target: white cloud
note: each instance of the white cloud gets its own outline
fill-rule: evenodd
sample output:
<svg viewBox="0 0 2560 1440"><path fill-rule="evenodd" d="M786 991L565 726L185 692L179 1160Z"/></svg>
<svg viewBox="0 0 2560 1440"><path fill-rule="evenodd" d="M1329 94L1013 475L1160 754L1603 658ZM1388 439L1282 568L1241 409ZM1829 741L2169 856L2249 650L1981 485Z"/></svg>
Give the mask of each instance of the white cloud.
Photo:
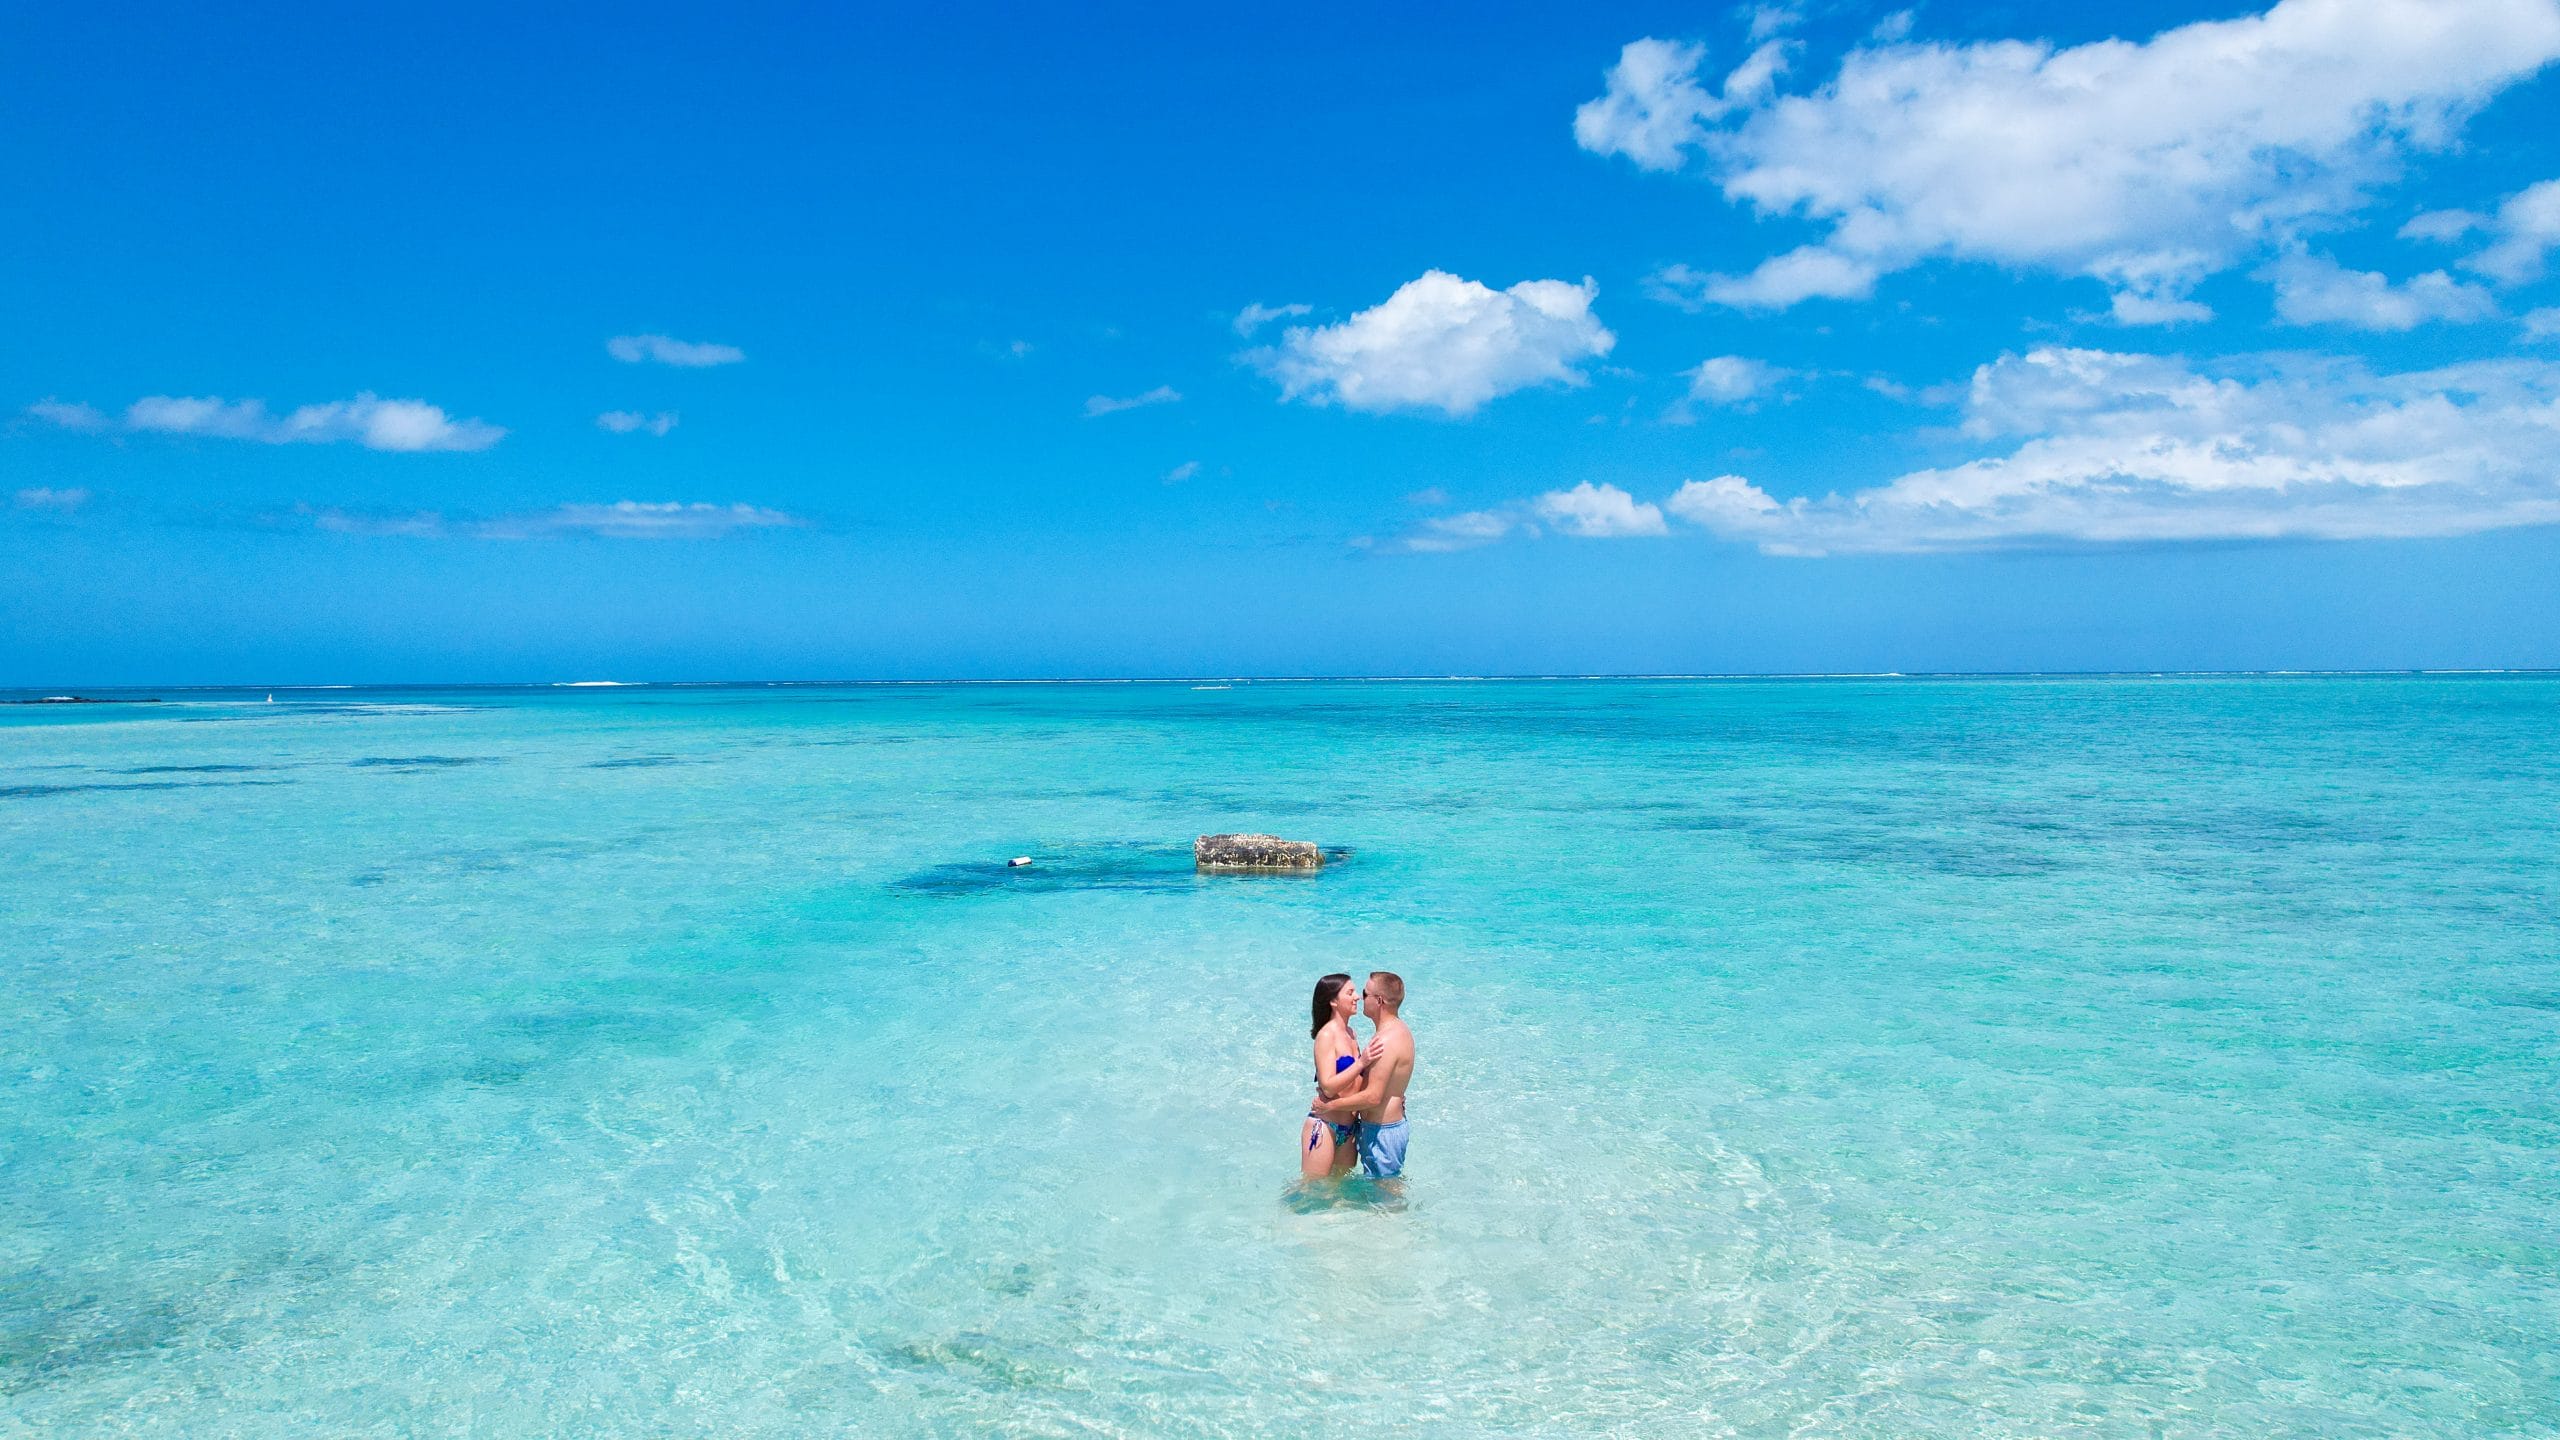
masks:
<svg viewBox="0 0 2560 1440"><path fill-rule="evenodd" d="M1646 275L1641 282L1642 291L1648 298L1674 306L1690 313L1698 313L1706 307L1705 288L1719 278L1682 263L1673 263Z"/></svg>
<svg viewBox="0 0 2560 1440"><path fill-rule="evenodd" d="M1763 262L1743 276L1707 276L1697 291L1706 301L1741 309L1783 309L1813 298L1862 299L1870 295L1881 272L1877 263L1820 246L1807 245Z"/></svg>
<svg viewBox="0 0 2560 1440"><path fill-rule="evenodd" d="M424 538L443 538L456 533L437 512L390 513L301 506L296 512L309 516L314 528L331 533L378 537Z"/></svg>
<svg viewBox="0 0 2560 1440"><path fill-rule="evenodd" d="M1763 43L1727 76L1721 94L1711 94L1699 84L1696 73L1706 54L1704 46L1646 38L1624 45L1619 62L1604 73L1605 94L1577 108L1573 127L1578 145L1597 154L1623 154L1645 170L1674 171L1685 163L1687 149L1707 141L1707 122L1767 98L1786 65L1787 42L1772 40ZM1797 18L1791 13L1764 28L1763 16L1775 20L1781 12L1767 6L1753 21L1753 40L1759 41Z"/></svg>
<svg viewBox="0 0 2560 1440"><path fill-rule="evenodd" d="M616 539L713 539L747 531L801 526L807 522L784 512L745 504L624 501L610 504L569 503L546 510L483 518L447 518L438 512L386 513L303 507L316 528L336 533L432 539L455 538L508 541L582 537Z"/></svg>
<svg viewBox="0 0 2560 1440"><path fill-rule="evenodd" d="M366 391L349 400L301 406L283 415L273 414L261 400L228 401L217 397L148 396L134 402L123 415L122 426L131 431L245 440L269 444L354 442L370 449L395 452L476 451L492 447L508 432L477 419L455 420L439 407L419 400L383 399Z"/></svg>
<svg viewBox="0 0 2560 1440"><path fill-rule="evenodd" d="M1755 44L1772 38L1800 24L1804 18L1800 5L1764 3L1752 7L1749 13L1748 38Z"/></svg>
<svg viewBox="0 0 2560 1440"><path fill-rule="evenodd" d="M2493 244L2462 262L2468 268L2510 285L2530 282L2541 277L2549 251L2560 246L2560 180L2546 180L2508 197L2483 227L2496 236Z"/></svg>
<svg viewBox="0 0 2560 1440"><path fill-rule="evenodd" d="M1628 492L1611 485L1583 482L1568 490L1551 491L1538 497L1532 505L1536 514L1566 534L1586 538L1611 538L1667 534L1662 510L1654 504L1636 501Z"/></svg>
<svg viewBox="0 0 2560 1440"><path fill-rule="evenodd" d="M1605 94L1578 107L1573 121L1577 144L1597 154L1624 154L1642 168L1660 171L1676 170L1685 162L1687 149L1705 139L1704 118L1722 113L1724 106L1697 83L1696 70L1706 54L1703 46L1646 38L1625 45L1618 63L1605 72Z"/></svg>
<svg viewBox="0 0 2560 1440"><path fill-rule="evenodd" d="M2487 218L2468 211L2453 209L2427 212L2417 215L2403 225L2397 233L2398 238L2442 243L2456 240L2476 229L2484 228L2489 222Z"/></svg>
<svg viewBox="0 0 2560 1440"><path fill-rule="evenodd" d="M1178 484L1195 477L1201 470L1201 463L1195 459L1177 465L1164 474L1162 481L1166 484Z"/></svg>
<svg viewBox="0 0 2560 1440"><path fill-rule="evenodd" d="M1178 402L1184 397L1169 385L1160 385L1141 394L1125 398L1116 398L1099 394L1088 397L1083 411L1088 419L1144 407Z"/></svg>
<svg viewBox="0 0 2560 1440"><path fill-rule="evenodd" d="M2017 440L2007 451L1945 468L1916 471L1855 494L1780 501L1735 476L1685 485L1665 505L1677 518L1778 553L1953 550L2033 543L2442 536L2560 520L2560 365L2508 360L2381 376L2346 361L2288 361L2249 375L2215 374L2167 357L2042 348L1978 368L1968 395L1966 433Z"/></svg>
<svg viewBox="0 0 2560 1440"><path fill-rule="evenodd" d="M627 363L654 363L690 368L718 366L742 362L746 357L742 349L726 344L684 341L660 334L614 336L605 342L609 355L616 360Z"/></svg>
<svg viewBox="0 0 2560 1440"><path fill-rule="evenodd" d="M1264 325L1272 321L1300 317L1311 313L1312 307L1305 304L1288 304L1269 308L1255 301L1247 304L1234 318L1232 323L1234 331L1239 337L1248 337Z"/></svg>
<svg viewBox="0 0 2560 1440"><path fill-rule="evenodd" d="M2121 290L2112 294L2109 314L2119 324L2129 326L2170 325L2211 320L2214 314L2210 307L2194 300L2168 295Z"/></svg>
<svg viewBox="0 0 2560 1440"><path fill-rule="evenodd" d="M661 437L669 433L680 422L677 412L663 411L652 415L639 412L617 410L602 413L595 418L598 428L617 434L628 434L642 432Z"/></svg>
<svg viewBox="0 0 2560 1440"><path fill-rule="evenodd" d="M1424 553L1444 553L1475 548L1501 540L1519 526L1511 515L1495 511L1475 511L1425 519L1417 532L1403 540L1404 549Z"/></svg>
<svg viewBox="0 0 2560 1440"><path fill-rule="evenodd" d="M2303 325L2333 323L2373 331L2405 331L2431 321L2469 321L2483 319L2496 314L2496 301L2485 288L2456 281L2442 270L2427 272L2397 286L2381 273L2347 270L2330 257L2305 253L2289 255L2263 272L2275 284L2277 316L2288 324Z"/></svg>
<svg viewBox="0 0 2560 1440"><path fill-rule="evenodd" d="M19 508L68 512L81 508L90 497L90 492L82 488L31 487L17 490L14 495L15 503Z"/></svg>
<svg viewBox="0 0 2560 1440"><path fill-rule="evenodd" d="M27 406L27 415L63 428L81 431L95 431L105 429L110 422L105 415L94 407L84 403L68 403L49 397Z"/></svg>
<svg viewBox="0 0 2560 1440"><path fill-rule="evenodd" d="M1665 502L1663 507L1682 520L1719 533L1750 533L1760 528L1779 507L1771 497L1738 475L1723 475L1707 481L1687 481Z"/></svg>
<svg viewBox="0 0 2560 1440"><path fill-rule="evenodd" d="M692 539L715 538L747 530L793 527L806 523L786 513L753 505L625 501L608 504L564 504L550 510L480 522L475 533L487 539L525 539L569 535L632 539Z"/></svg>
<svg viewBox="0 0 2560 1440"><path fill-rule="evenodd" d="M2525 336L2530 339L2546 339L2560 337L2560 307L2544 307L2533 310L2522 317L2522 325Z"/></svg>
<svg viewBox="0 0 2560 1440"><path fill-rule="evenodd" d="M2195 318L2185 295L2198 280L2356 212L2412 152L2445 148L2480 104L2560 55L2560 0L2284 0L2262 15L2179 26L2141 42L2110 40L2058 50L2046 43L1888 44L1852 50L1828 84L1805 96L1708 98L1695 79L1699 49L1639 40L1611 76L1609 93L1576 114L1584 145L1666 170L1697 152L1729 198L1770 215L1799 215L1829 227L1820 241L1702 289L1719 304L1776 308L1817 296L1861 297L1877 276L1936 258L1975 260L2097 278L2125 298L2118 317L2143 322Z"/></svg>
<svg viewBox="0 0 2560 1440"><path fill-rule="evenodd" d="M1499 290L1434 269L1397 289L1387 300L1334 326L1289 328L1276 346L1245 356L1282 385L1283 397L1371 412L1425 407L1464 417L1493 399L1538 384L1583 385L1578 363L1608 354L1616 339L1590 310L1597 288L1593 281L1532 280Z"/></svg>
<svg viewBox="0 0 2560 1440"><path fill-rule="evenodd" d="M1758 360L1740 356L1726 355L1711 358L1683 374L1692 381L1687 398L1692 401L1723 406L1746 406L1794 373Z"/></svg>

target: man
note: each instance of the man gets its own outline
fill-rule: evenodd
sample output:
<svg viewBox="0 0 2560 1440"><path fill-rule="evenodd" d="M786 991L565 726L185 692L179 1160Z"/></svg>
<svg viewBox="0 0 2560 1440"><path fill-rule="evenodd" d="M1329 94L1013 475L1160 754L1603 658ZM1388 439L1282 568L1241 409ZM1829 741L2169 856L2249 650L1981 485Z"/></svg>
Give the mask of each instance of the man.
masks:
<svg viewBox="0 0 2560 1440"><path fill-rule="evenodd" d="M1312 1109L1320 1118L1343 1125L1358 1119L1358 1152L1363 1171L1373 1179L1392 1179L1402 1174L1407 1138L1405 1095L1415 1061L1413 1037L1399 1014L1404 994L1404 981L1392 972L1371 972L1361 1008L1375 1028L1372 1041L1363 1053L1368 1066L1362 1086L1329 1102L1319 1094Z"/></svg>

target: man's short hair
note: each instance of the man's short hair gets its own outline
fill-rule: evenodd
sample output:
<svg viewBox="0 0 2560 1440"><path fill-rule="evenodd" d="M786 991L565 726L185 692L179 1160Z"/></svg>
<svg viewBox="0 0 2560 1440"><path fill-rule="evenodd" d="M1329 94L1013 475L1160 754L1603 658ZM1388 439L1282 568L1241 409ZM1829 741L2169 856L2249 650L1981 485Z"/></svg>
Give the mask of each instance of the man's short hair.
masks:
<svg viewBox="0 0 2560 1440"><path fill-rule="evenodd" d="M1404 981L1393 972L1374 971L1369 974L1369 992L1382 1000L1392 1009L1400 1009L1405 993Z"/></svg>

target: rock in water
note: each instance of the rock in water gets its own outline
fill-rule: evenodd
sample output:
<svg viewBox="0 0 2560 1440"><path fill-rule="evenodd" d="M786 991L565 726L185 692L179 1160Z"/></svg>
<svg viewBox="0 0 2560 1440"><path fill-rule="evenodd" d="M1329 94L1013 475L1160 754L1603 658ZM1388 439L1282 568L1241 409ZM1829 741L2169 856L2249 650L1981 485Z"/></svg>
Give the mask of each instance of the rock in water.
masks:
<svg viewBox="0 0 2560 1440"><path fill-rule="evenodd" d="M1286 840L1268 834L1224 834L1200 836L1195 840L1195 862L1199 870L1311 871L1322 868L1323 853L1315 843Z"/></svg>

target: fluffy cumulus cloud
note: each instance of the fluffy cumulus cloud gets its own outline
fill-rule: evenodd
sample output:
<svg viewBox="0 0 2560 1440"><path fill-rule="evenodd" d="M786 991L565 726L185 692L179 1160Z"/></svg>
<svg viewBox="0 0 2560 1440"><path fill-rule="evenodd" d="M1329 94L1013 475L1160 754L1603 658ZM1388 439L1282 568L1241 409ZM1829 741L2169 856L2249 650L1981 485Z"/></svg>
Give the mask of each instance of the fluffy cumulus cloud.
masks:
<svg viewBox="0 0 2560 1440"><path fill-rule="evenodd" d="M278 415L259 399L233 401L217 397L148 396L136 401L115 421L89 406L48 400L30 408L30 414L68 428L91 431L116 428L131 432L197 436L269 443L355 443L374 450L399 452L474 451L490 448L507 433L503 428L475 419L454 419L441 408L420 400L382 398L367 392L348 400L306 405Z"/></svg>
<svg viewBox="0 0 2560 1440"><path fill-rule="evenodd" d="M2298 537L2331 539L2442 536L2560 520L2560 365L2510 359L2398 374L2375 374L2350 361L2304 360L2221 374L2166 357L2046 347L1979 367L1969 385L1964 432L1979 439L2012 442L1999 452L1944 468L1916 471L1854 494L1780 501L1734 475L1687 483L1663 503L1673 517L1775 552L1926 551L2051 542L2096 543Z"/></svg>
<svg viewBox="0 0 2560 1440"><path fill-rule="evenodd" d="M1720 92L1709 92L1697 77L1707 53L1704 46L1646 38L1626 44L1617 63L1605 73L1605 94L1577 108L1573 129L1579 145L1596 153L1623 155L1647 170L1672 171L1684 164L1689 150L1708 139L1707 123L1767 97L1785 66L1785 42L1772 40L1762 45L1726 78ZM1755 39L1762 28L1754 19Z"/></svg>
<svg viewBox="0 0 2560 1440"><path fill-rule="evenodd" d="M1611 485L1583 482L1569 489L1548 492L1538 497L1533 506L1536 514L1562 533L1585 538L1610 538L1664 534L1668 531L1660 507L1637 500L1626 491Z"/></svg>
<svg viewBox="0 0 2560 1440"><path fill-rule="evenodd" d="M1807 94L1777 95L1774 62L1744 64L1712 95L1699 80L1700 49L1639 40L1609 73L1607 93L1576 113L1576 134L1585 147L1665 170L1698 158L1732 201L1824 225L1822 237L1742 274L1704 277L1695 293L1719 305L1778 309L1812 297L1864 297L1880 276L1933 258L1975 260L2097 278L2114 292L2117 319L2141 323L2203 318L2188 292L2197 282L2351 215L2415 153L2447 147L2479 105L2560 55L2560 0L2284 0L2261 15L2180 26L2139 42L2111 40L2067 48L2016 40L1941 45L1880 40L1849 53L1829 81ZM2483 262L2519 272L2528 266L2520 247Z"/></svg>
<svg viewBox="0 0 2560 1440"><path fill-rule="evenodd" d="M2495 298L2483 287L2458 281L2443 271L2431 271L2396 285L2380 273L2349 270L2325 256L2297 254L2276 262L2266 273L2275 285L2277 317L2297 325L2336 324L2373 331L2405 331L2432 321L2471 321L2489 318L2498 312Z"/></svg>
<svg viewBox="0 0 2560 1440"><path fill-rule="evenodd" d="M711 540L744 532L801 526L807 522L784 512L745 504L623 501L609 504L570 503L543 510L479 518L446 516L438 512L389 513L306 507L302 512L316 528L334 533L385 537L517 541L579 537L634 540Z"/></svg>
<svg viewBox="0 0 2560 1440"><path fill-rule="evenodd" d="M1532 280L1500 290L1434 269L1397 289L1388 299L1333 326L1289 328L1275 347L1248 353L1246 358L1282 386L1283 397L1371 412L1434 408L1452 416L1468 416L1491 400L1533 385L1583 385L1580 363L1608 354L1616 340L1590 309L1598 287L1591 281Z"/></svg>
<svg viewBox="0 0 2560 1440"><path fill-rule="evenodd" d="M597 426L611 433L620 434L644 433L659 437L667 435L680 422L677 412L665 411L648 414L633 411L615 410L599 414L596 419Z"/></svg>
<svg viewBox="0 0 2560 1440"><path fill-rule="evenodd" d="M725 344L685 341L661 334L614 336L605 342L608 354L614 359L626 363L654 363L687 368L700 368L740 363L747 357L739 347Z"/></svg>
<svg viewBox="0 0 2560 1440"><path fill-rule="evenodd" d="M1087 418L1094 418L1130 410L1178 402L1184 397L1170 385L1159 385L1138 395L1117 398L1099 394L1089 397L1085 403L1084 412Z"/></svg>

